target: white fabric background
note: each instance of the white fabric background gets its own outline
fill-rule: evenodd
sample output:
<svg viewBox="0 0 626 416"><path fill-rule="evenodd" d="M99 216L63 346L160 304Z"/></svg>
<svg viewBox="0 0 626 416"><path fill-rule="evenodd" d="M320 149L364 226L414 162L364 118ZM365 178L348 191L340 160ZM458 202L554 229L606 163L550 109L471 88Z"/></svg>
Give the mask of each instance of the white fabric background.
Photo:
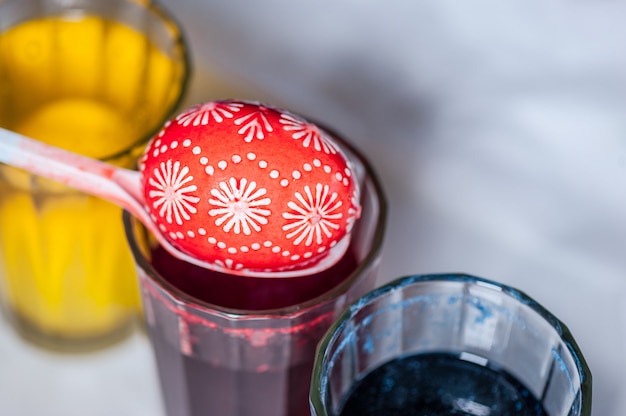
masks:
<svg viewBox="0 0 626 416"><path fill-rule="evenodd" d="M234 96L265 100L330 124L348 137L370 157L387 189L390 211L381 282L406 274L461 271L504 282L525 291L562 319L571 328L594 374L594 416L623 416L626 412L626 360L622 354L626 349L626 46L626 2L606 0L518 0L514 1L390 0L264 0L166 0L166 4L186 27L196 69L188 103ZM160 410L149 348L141 335L112 350L86 357L58 359L24 345L5 329L0 334L0 415L158 415Z"/></svg>

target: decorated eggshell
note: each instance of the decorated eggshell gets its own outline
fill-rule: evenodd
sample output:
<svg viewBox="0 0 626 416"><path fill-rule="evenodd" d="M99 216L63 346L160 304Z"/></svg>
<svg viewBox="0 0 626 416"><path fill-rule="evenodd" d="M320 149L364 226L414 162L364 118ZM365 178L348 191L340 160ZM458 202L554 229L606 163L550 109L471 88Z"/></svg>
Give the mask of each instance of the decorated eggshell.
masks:
<svg viewBox="0 0 626 416"><path fill-rule="evenodd" d="M298 116L270 106L251 102L231 100L207 103L188 109L169 122L150 142L140 163L145 198L149 212L160 229L179 250L212 264L215 269L243 274L248 270L269 272L308 268L317 263L328 267L338 261L347 248L353 223L360 214L358 183L352 168L341 150L324 131Z"/></svg>

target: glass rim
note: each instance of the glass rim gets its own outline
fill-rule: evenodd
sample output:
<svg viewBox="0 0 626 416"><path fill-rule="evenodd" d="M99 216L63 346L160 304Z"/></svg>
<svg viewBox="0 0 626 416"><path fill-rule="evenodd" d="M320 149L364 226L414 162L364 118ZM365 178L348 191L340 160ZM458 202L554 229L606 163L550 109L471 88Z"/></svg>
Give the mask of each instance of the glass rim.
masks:
<svg viewBox="0 0 626 416"><path fill-rule="evenodd" d="M192 70L192 64L190 51L186 36L183 32L182 26L171 12L162 5L154 1L143 2L139 2L135 0L118 0L144 8L147 12L158 19L163 25L172 29L173 36L172 41L176 52L180 59L178 62L182 68L181 81L179 85L180 89L176 97L164 111L162 123L140 135L136 140L120 150L112 154L95 158L104 162L110 162L130 154L138 148L147 143L163 126L162 126L174 113L181 104L185 97L190 81ZM73 7L80 6L85 6L84 2L79 4L69 4ZM3 1L0 1L0 6L2 6Z"/></svg>
<svg viewBox="0 0 626 416"><path fill-rule="evenodd" d="M315 364L313 369L310 396L310 403L317 410L321 412L317 416L327 416L323 403L325 383L322 384L323 368L328 362L327 350L330 344L335 342L340 332L347 324L362 308L381 296L407 286L432 282L474 283L498 291L528 307L542 317L555 331L563 342L575 362L577 371L581 381L581 416L591 416L592 390L592 375L589 367L579 347L567 325L534 299L522 291L508 285L484 278L462 273L441 273L437 274L409 275L398 278L369 292L347 306L332 324L319 342L317 347ZM321 386L320 390L315 388Z"/></svg>
<svg viewBox="0 0 626 416"><path fill-rule="evenodd" d="M166 280L152 267L135 238L134 221L140 221L127 211L123 210L123 221L128 243L136 263L150 278L154 282L167 291L169 296L198 308L210 310L214 313L223 315L230 318L237 317L252 317L256 318L269 317L291 318L299 316L316 306L336 298L347 291L350 286L357 280L359 276L373 266L379 257L381 252L386 228L387 208L387 201L381 183L375 170L364 155L345 139L335 131L315 121L316 125L333 136L341 147L346 149L358 159L365 171L365 176L372 184L377 198L379 211L376 220L376 224L372 239L371 247L363 259L347 278L326 292L313 298L297 304L278 308L251 310L226 307L200 300L179 289ZM290 279L297 279L297 276Z"/></svg>

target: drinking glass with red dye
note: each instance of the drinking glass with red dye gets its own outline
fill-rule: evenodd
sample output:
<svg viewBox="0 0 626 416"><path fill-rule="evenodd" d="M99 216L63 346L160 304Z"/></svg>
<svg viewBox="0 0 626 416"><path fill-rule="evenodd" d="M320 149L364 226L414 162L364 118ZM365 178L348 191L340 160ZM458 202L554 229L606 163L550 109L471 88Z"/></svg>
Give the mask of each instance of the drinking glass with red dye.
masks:
<svg viewBox="0 0 626 416"><path fill-rule="evenodd" d="M380 183L368 162L357 150L335 134L330 134L351 163L360 185L361 215L353 226L350 247L341 260L329 269L307 276L288 278L258 278L228 275L197 267L174 258L167 253L135 218L125 211L124 220L128 240L137 266L146 322L156 359L166 411L169 416L219 415L224 416L301 416L309 414L308 395L316 345L333 321L346 305L375 287L386 218L386 205Z"/></svg>

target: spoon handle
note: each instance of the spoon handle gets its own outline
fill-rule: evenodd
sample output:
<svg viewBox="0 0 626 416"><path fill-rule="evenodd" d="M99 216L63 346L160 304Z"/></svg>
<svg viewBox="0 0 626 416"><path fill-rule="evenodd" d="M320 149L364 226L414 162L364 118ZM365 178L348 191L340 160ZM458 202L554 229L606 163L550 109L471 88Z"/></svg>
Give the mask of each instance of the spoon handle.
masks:
<svg viewBox="0 0 626 416"><path fill-rule="evenodd" d="M145 202L141 188L141 174L135 171L117 167L98 160L73 153L38 141L8 130L0 128L0 163L23 169L40 176L54 180L89 194L98 196L125 209L135 216L154 234L157 239L170 253L179 258L202 267L207 267L203 261L190 256L173 247L158 228L145 208Z"/></svg>
<svg viewBox="0 0 626 416"><path fill-rule="evenodd" d="M121 168L93 159L51 146L5 129L0 128L0 162L25 170L43 177L57 181L87 193L99 196L135 213L138 203L143 205L139 172Z"/></svg>

